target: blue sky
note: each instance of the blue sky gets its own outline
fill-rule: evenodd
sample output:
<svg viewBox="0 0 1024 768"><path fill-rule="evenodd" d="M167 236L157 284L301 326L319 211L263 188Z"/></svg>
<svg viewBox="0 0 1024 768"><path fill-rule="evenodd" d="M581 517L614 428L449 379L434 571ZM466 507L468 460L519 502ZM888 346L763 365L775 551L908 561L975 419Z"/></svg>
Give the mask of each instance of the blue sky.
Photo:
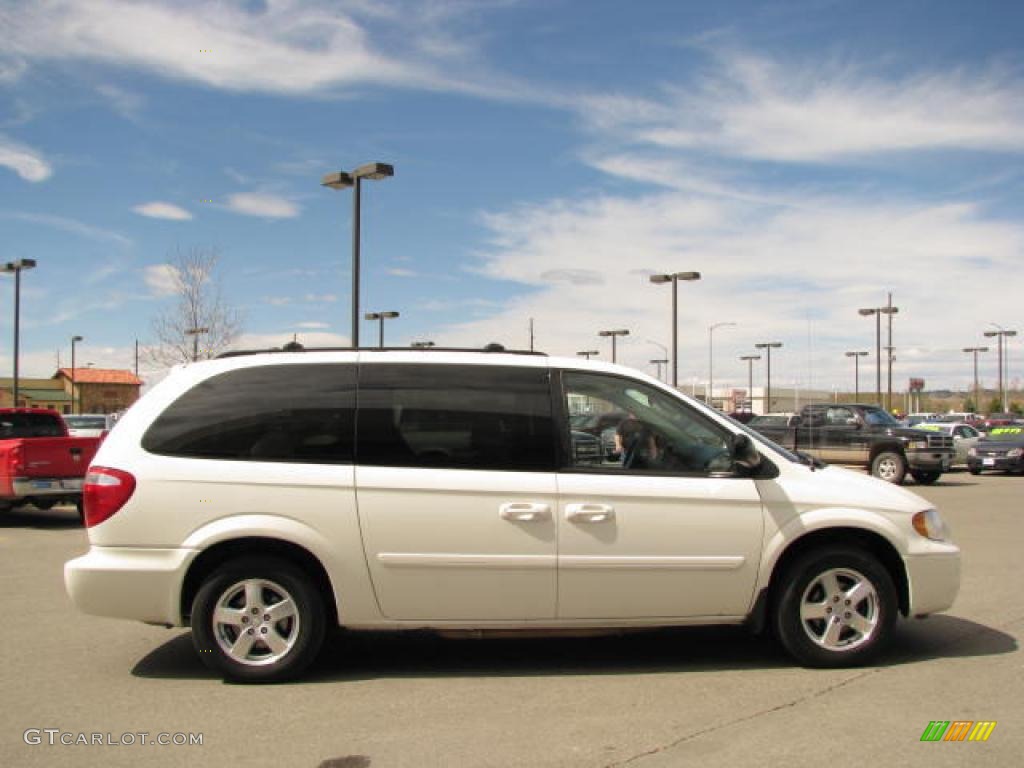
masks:
<svg viewBox="0 0 1024 768"><path fill-rule="evenodd" d="M603 328L630 327L619 361L647 370L669 340L669 290L648 283L651 272L699 270L705 279L681 287L680 377L686 383L707 378L708 326L730 320L715 336L715 382L744 385L747 371L737 358L759 341L783 341L772 362L776 386L852 387L846 350L874 348L874 325L855 310L895 300L896 384L921 375L932 385L967 387L972 369L961 347L978 344L990 322L1022 330L1024 233L1024 7L1018 2L590 2L562 0L123 2L112 0L0 2L0 259L36 258L40 265L23 279L22 371L47 376L75 333L84 336L80 359L100 366L131 367L134 341L151 342L150 320L166 305L166 262L175 249L217 248L225 298L245 313L243 347L278 344L296 334L308 345L348 343L351 193L320 188L321 174L371 161L393 162L396 177L363 187L363 310L401 310L388 329L389 343L431 339L442 345L528 344L528 318L534 318L539 349L558 354L609 347L595 335ZM10 371L12 295L8 277L0 298L0 368ZM1024 356L1018 339L1009 351L1010 377L1020 377ZM995 378L995 355L982 362L986 384Z"/></svg>

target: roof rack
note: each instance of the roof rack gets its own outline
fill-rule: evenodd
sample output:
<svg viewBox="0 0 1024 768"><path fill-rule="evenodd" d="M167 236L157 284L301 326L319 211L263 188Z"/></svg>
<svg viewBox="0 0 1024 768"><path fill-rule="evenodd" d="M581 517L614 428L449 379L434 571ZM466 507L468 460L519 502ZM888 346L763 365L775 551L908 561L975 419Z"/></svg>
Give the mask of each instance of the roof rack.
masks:
<svg viewBox="0 0 1024 768"><path fill-rule="evenodd" d="M506 354L534 356L548 356L544 352L506 349L502 344L492 343L482 348L458 347L357 347L305 347L299 343L292 341L281 347L262 349L229 351L220 354L214 359L221 359L259 354L276 353L355 351L362 352L421 352L425 353L446 352L462 352Z"/></svg>

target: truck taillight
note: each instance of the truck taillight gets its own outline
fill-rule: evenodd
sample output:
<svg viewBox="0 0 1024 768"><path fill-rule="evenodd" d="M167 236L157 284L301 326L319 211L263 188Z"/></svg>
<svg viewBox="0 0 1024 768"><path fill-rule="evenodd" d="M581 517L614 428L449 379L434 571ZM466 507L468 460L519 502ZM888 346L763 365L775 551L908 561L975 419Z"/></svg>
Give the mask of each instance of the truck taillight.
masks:
<svg viewBox="0 0 1024 768"><path fill-rule="evenodd" d="M83 493L84 522L87 528L103 522L120 510L133 494L136 484L134 476L121 470L93 465L89 470L84 480Z"/></svg>
<svg viewBox="0 0 1024 768"><path fill-rule="evenodd" d="M18 476L24 473L23 452L21 446L17 444L9 451L8 458L11 476Z"/></svg>

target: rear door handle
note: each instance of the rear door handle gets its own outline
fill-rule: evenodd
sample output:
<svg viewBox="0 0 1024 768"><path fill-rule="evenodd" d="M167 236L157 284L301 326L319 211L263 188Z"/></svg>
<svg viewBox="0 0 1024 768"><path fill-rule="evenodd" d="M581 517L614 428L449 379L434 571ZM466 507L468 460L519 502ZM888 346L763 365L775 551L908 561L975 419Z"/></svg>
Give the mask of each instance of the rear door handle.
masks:
<svg viewBox="0 0 1024 768"><path fill-rule="evenodd" d="M615 517L614 509L611 505L590 503L567 504L565 511L565 516L568 521L583 523L599 523L612 521Z"/></svg>
<svg viewBox="0 0 1024 768"><path fill-rule="evenodd" d="M550 519L551 515L550 505L542 503L520 502L510 502L499 506L499 517L505 520L516 522L536 522Z"/></svg>

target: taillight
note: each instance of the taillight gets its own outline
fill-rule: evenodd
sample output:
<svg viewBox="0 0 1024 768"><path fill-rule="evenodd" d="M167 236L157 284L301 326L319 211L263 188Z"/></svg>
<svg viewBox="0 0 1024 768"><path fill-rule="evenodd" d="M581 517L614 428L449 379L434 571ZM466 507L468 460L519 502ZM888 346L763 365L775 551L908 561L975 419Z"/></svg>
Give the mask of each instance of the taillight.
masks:
<svg viewBox="0 0 1024 768"><path fill-rule="evenodd" d="M23 454L21 444L15 444L8 454L10 468L9 472L11 476L18 476L24 474Z"/></svg>
<svg viewBox="0 0 1024 768"><path fill-rule="evenodd" d="M100 524L120 510L133 494L136 484L135 478L129 473L121 470L98 466L92 466L84 479L83 494L84 521L87 528Z"/></svg>

